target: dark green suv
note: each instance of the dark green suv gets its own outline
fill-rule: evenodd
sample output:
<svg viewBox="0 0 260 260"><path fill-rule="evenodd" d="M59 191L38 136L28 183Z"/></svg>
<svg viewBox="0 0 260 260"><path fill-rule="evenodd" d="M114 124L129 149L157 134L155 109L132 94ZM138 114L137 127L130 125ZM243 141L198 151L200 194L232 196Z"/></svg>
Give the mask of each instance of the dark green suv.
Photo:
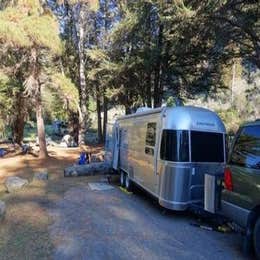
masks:
<svg viewBox="0 0 260 260"><path fill-rule="evenodd" d="M224 180L225 188L222 193L222 200L221 205L223 214L238 224L245 230L245 236L244 249L248 248L253 244L257 259L260 259L260 120L250 123L248 123L240 127L235 137L230 151L226 169L225 168Z"/></svg>

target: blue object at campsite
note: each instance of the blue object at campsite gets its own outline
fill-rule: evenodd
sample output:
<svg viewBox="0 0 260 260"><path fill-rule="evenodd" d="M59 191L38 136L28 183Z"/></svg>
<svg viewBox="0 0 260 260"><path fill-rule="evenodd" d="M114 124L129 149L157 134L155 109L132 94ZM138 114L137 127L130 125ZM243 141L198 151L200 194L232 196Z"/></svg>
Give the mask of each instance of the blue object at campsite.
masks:
<svg viewBox="0 0 260 260"><path fill-rule="evenodd" d="M0 148L0 157L3 157L6 153L6 151L2 148Z"/></svg>
<svg viewBox="0 0 260 260"><path fill-rule="evenodd" d="M83 165L86 164L87 160L87 157L85 152L81 152L80 155L78 163L79 165Z"/></svg>

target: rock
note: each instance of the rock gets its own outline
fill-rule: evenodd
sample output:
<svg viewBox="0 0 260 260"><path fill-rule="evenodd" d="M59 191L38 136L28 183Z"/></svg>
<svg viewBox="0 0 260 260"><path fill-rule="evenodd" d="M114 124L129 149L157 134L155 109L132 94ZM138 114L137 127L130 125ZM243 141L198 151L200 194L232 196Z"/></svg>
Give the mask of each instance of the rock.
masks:
<svg viewBox="0 0 260 260"><path fill-rule="evenodd" d="M4 202L0 200L0 220L2 220L3 219L5 215L6 207L5 202Z"/></svg>
<svg viewBox="0 0 260 260"><path fill-rule="evenodd" d="M78 176L78 174L76 170L74 170L71 172L71 176Z"/></svg>
<svg viewBox="0 0 260 260"><path fill-rule="evenodd" d="M25 186L28 185L28 180L20 178L21 177L14 176L12 177L8 177L5 182L5 186L6 186L8 192L10 193L20 189Z"/></svg>
<svg viewBox="0 0 260 260"><path fill-rule="evenodd" d="M64 177L75 176L90 176L95 175L106 174L110 172L111 170L111 168L109 164L105 162L96 162L92 163L83 165L76 165L68 167L64 169Z"/></svg>
<svg viewBox="0 0 260 260"><path fill-rule="evenodd" d="M48 179L48 173L46 172L38 172L40 173L35 173L34 176L34 180L45 181L49 180Z"/></svg>

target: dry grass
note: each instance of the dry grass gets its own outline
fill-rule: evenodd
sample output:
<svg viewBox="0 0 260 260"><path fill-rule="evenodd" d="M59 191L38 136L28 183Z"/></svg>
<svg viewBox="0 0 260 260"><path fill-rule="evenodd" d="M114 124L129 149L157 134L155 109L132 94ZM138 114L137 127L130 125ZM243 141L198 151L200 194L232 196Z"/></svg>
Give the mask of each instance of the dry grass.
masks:
<svg viewBox="0 0 260 260"><path fill-rule="evenodd" d="M18 155L8 158L0 159L1 166L0 177L0 198L6 202L7 206L7 211L5 220L0 223L0 259L50 259L53 247L49 238L48 227L51 223L51 220L46 209L52 206L53 202L63 197L64 192L71 187L82 184L86 181L84 177L72 178L63 178L63 170L67 165L74 164L80 153L80 148L65 149L67 148L58 148L50 147L50 153L51 157L46 160L41 160L31 155ZM25 188L18 192L11 194L6 193L3 184L7 176L19 176L32 181L33 173L46 170L49 172L49 181L45 183L33 181ZM95 148L86 147L92 152L99 152L103 147L93 147Z"/></svg>

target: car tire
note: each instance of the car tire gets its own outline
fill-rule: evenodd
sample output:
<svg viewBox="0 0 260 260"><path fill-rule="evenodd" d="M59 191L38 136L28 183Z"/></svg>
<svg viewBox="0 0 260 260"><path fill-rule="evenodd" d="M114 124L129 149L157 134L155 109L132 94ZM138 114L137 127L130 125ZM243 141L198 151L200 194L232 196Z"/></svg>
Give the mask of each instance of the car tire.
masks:
<svg viewBox="0 0 260 260"><path fill-rule="evenodd" d="M260 260L260 215L257 220L254 228L253 237L253 241L254 247L256 258Z"/></svg>
<svg viewBox="0 0 260 260"><path fill-rule="evenodd" d="M127 190L128 191L132 191L133 182L132 181L129 177L127 173L126 175L125 180L125 186Z"/></svg>
<svg viewBox="0 0 260 260"><path fill-rule="evenodd" d="M251 236L249 232L247 233L249 234L246 233L243 238L242 251L245 257L248 257L253 250L253 243L252 238L252 234L251 232Z"/></svg>
<svg viewBox="0 0 260 260"><path fill-rule="evenodd" d="M126 174L122 171L120 171L120 185L121 187L125 187L125 183L126 177L125 178Z"/></svg>

